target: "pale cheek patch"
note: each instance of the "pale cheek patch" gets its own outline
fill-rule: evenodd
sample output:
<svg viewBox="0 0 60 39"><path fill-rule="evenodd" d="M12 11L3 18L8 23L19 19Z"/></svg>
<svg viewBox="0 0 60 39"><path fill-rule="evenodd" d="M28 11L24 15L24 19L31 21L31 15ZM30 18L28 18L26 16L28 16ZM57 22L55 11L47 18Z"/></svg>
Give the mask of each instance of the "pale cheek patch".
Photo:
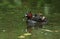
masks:
<svg viewBox="0 0 60 39"><path fill-rule="evenodd" d="M26 13L25 16L27 16Z"/></svg>

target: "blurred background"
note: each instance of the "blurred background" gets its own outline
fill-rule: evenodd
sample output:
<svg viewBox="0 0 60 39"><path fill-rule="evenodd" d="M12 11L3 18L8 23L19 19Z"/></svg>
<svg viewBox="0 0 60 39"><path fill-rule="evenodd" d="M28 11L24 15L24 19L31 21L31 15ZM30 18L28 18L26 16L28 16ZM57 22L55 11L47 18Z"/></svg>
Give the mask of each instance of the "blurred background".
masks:
<svg viewBox="0 0 60 39"><path fill-rule="evenodd" d="M33 31L33 33L34 35L31 36L24 39L60 39L60 0L0 0L0 39L19 39L18 36L26 32L23 30L26 28L26 24L25 21L22 21L24 14L28 12L28 11L32 11L32 13L36 13L41 12L48 18L48 24L46 25L45 26L46 29L51 29L49 30L55 31L56 29L57 33L55 32L48 32L44 31L40 30L42 31L38 30ZM37 33L35 33L35 32L36 32ZM42 32L44 33L41 33ZM39 33L39 34L38 35L38 33Z"/></svg>

